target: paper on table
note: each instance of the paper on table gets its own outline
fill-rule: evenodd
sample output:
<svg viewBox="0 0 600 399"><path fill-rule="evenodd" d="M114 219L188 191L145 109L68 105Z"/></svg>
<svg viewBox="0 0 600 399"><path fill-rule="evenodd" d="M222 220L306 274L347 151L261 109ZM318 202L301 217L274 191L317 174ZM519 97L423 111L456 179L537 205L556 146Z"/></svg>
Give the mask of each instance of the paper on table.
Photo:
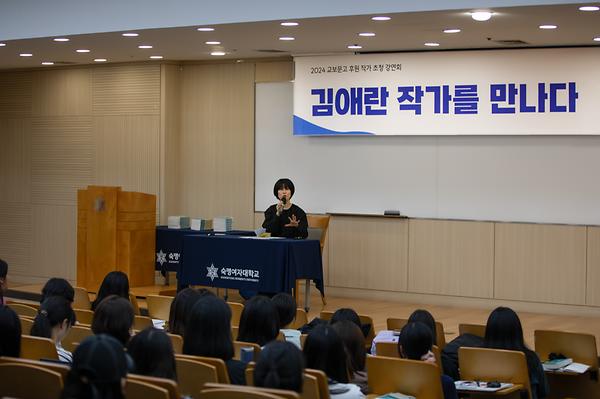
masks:
<svg viewBox="0 0 600 399"><path fill-rule="evenodd" d="M513 383L500 383L500 387L494 387L492 388L487 386L487 382L475 381L468 381L460 380L455 382L455 386L457 390L461 390L489 392L493 392L501 390L513 386Z"/></svg>
<svg viewBox="0 0 600 399"><path fill-rule="evenodd" d="M560 370L561 371L579 373L577 374L582 374L586 372L590 367L590 366L583 364L573 362L575 363L572 363Z"/></svg>

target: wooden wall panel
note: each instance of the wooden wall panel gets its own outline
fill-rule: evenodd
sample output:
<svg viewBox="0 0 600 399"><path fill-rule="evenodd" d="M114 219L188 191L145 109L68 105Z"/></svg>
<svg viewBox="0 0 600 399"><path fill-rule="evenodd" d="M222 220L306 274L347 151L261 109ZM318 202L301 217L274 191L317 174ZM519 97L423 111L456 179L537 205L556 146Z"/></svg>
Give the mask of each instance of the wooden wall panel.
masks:
<svg viewBox="0 0 600 399"><path fill-rule="evenodd" d="M32 124L32 202L39 204L76 205L76 189L85 187L94 181L93 176L93 159L92 122L91 117L48 117L46 118L34 118Z"/></svg>
<svg viewBox="0 0 600 399"><path fill-rule="evenodd" d="M586 227L582 226L526 224L508 223L495 223L495 298L581 305L585 303L586 275Z"/></svg>
<svg viewBox="0 0 600 399"><path fill-rule="evenodd" d="M28 117L31 115L32 103L32 80L31 73L27 72L4 72L0 74L0 117Z"/></svg>
<svg viewBox="0 0 600 399"><path fill-rule="evenodd" d="M32 110L33 116L70 116L91 115L91 68L85 68L83 69L66 69L39 71L33 73L33 101Z"/></svg>
<svg viewBox="0 0 600 399"><path fill-rule="evenodd" d="M486 298L491 298L493 294L494 224L483 222L454 221L411 219L409 223L409 237L408 288L409 292L453 295Z"/></svg>
<svg viewBox="0 0 600 399"><path fill-rule="evenodd" d="M27 204L10 203L0 202L0 243L0 257L8 262L9 266L9 277L16 275L31 275L36 269L31 267L31 246L32 220L31 207Z"/></svg>
<svg viewBox="0 0 600 399"><path fill-rule="evenodd" d="M92 74L92 105L94 114L106 115L123 114L145 114L160 115L160 64L154 64L150 65L126 65L94 68Z"/></svg>
<svg viewBox="0 0 600 399"><path fill-rule="evenodd" d="M600 227L587 227L587 278L586 301L586 305L600 306Z"/></svg>
<svg viewBox="0 0 600 399"><path fill-rule="evenodd" d="M28 119L0 119L0 188L0 202L30 203L31 181L31 121Z"/></svg>
<svg viewBox="0 0 600 399"><path fill-rule="evenodd" d="M254 223L254 206L253 202L254 174L254 64L223 64L184 66L181 78L181 108L182 112L181 127L180 165L181 171L181 195L179 209L190 215L208 218L225 215L233 216L235 229L251 228Z"/></svg>
<svg viewBox="0 0 600 399"><path fill-rule="evenodd" d="M328 269L329 285L336 287L348 287L395 291L406 291L407 287L408 233L408 222L405 220L390 218L348 217L340 216L334 216L330 222L329 231L329 265Z"/></svg>
<svg viewBox="0 0 600 399"><path fill-rule="evenodd" d="M268 82L279 82L290 81L294 79L294 64L291 60L289 61L263 62L259 62L256 64L255 83Z"/></svg>
<svg viewBox="0 0 600 399"><path fill-rule="evenodd" d="M73 281L76 276L76 242L77 234L76 223L77 211L76 206L33 205L32 256L32 269L34 276L47 278L59 276Z"/></svg>

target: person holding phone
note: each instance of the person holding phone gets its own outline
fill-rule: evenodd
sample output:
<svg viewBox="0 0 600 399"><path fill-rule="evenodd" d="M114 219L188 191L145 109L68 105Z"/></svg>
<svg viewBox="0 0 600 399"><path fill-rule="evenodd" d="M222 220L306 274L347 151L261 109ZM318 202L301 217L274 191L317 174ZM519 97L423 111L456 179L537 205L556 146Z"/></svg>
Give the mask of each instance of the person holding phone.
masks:
<svg viewBox="0 0 600 399"><path fill-rule="evenodd" d="M273 192L278 201L277 203L270 206L265 212L265 218L262 227L274 237L299 238L307 238L308 234L308 223L306 214L297 204L292 204L291 199L295 191L294 183L289 178L281 178L275 183Z"/></svg>

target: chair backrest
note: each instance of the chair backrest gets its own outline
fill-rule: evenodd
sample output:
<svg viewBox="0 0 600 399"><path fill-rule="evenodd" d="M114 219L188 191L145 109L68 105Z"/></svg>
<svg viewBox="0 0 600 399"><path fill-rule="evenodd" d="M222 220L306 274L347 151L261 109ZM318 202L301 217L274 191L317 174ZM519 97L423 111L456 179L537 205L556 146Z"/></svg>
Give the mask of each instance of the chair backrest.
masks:
<svg viewBox="0 0 600 399"><path fill-rule="evenodd" d="M318 228L322 230L320 238L320 242L321 252L322 252L324 247L328 230L330 219L330 215L316 215L307 215L308 227L313 228Z"/></svg>
<svg viewBox="0 0 600 399"><path fill-rule="evenodd" d="M365 338L365 342L366 348L370 349L373 340L375 336L375 333L373 320L370 316L364 315L359 314L359 318L362 325L370 325L369 332ZM320 316L321 319L329 321L332 317L334 313L333 311L321 311Z"/></svg>
<svg viewBox="0 0 600 399"><path fill-rule="evenodd" d="M19 316L19 319L21 327L21 333L24 334L30 334L31 328L33 325L34 320L32 318L24 316Z"/></svg>
<svg viewBox="0 0 600 399"><path fill-rule="evenodd" d="M237 326L233 326L232 324L231 328L232 338L234 340L236 340L239 332L239 327Z"/></svg>
<svg viewBox="0 0 600 399"><path fill-rule="evenodd" d="M16 363L35 366L45 368L59 373L64 381L70 369L69 365L58 363L27 359L20 358L4 357L0 357L0 364L12 363Z"/></svg>
<svg viewBox="0 0 600 399"><path fill-rule="evenodd" d="M72 305L73 308L80 309L91 310L91 303L87 289L80 287L74 287L74 301Z"/></svg>
<svg viewBox="0 0 600 399"><path fill-rule="evenodd" d="M485 325L475 324L468 324L462 323L458 325L459 332L459 336L467 333L470 334L484 338L485 336L485 331L486 327Z"/></svg>
<svg viewBox="0 0 600 399"><path fill-rule="evenodd" d="M148 327L149 327L153 326L153 322L151 318L146 316L144 316L134 315L134 319L133 328L135 330L140 331Z"/></svg>
<svg viewBox="0 0 600 399"><path fill-rule="evenodd" d="M279 341L285 342L286 340L284 333L281 331L279 331L277 336L276 340Z"/></svg>
<svg viewBox="0 0 600 399"><path fill-rule="evenodd" d="M233 343L234 345L234 358L240 361L241 357L241 348L246 347L252 347L254 350L254 355L253 360L256 361L261 352L261 348L259 344L235 340Z"/></svg>
<svg viewBox="0 0 600 399"><path fill-rule="evenodd" d="M40 304L36 302L30 301L23 302L21 301L9 299L5 302L6 305L11 304L19 304L28 306L33 308L37 310L39 310L40 306Z"/></svg>
<svg viewBox="0 0 600 399"><path fill-rule="evenodd" d="M19 316L23 316L33 318L35 318L38 312L39 311L35 308L31 306L25 304L9 302L7 305L10 308L15 311L15 313Z"/></svg>
<svg viewBox="0 0 600 399"><path fill-rule="evenodd" d="M93 335L91 328L86 326L80 325L76 325L71 327L66 335L61 342L63 347L68 351L73 352L78 344L83 341L87 337Z"/></svg>
<svg viewBox="0 0 600 399"><path fill-rule="evenodd" d="M377 356L390 357L401 358L400 354L398 350L398 342L376 342L376 352ZM436 364L441 374L442 373L441 364L441 351L437 345L433 345L431 349L434 355L436 360Z"/></svg>
<svg viewBox="0 0 600 399"><path fill-rule="evenodd" d="M319 392L319 387L317 377L306 373L304 373L303 378L303 383L302 392L300 395L300 399L320 399ZM255 363L250 361L246 367L245 371L246 383L247 386L254 386L254 375Z"/></svg>
<svg viewBox="0 0 600 399"><path fill-rule="evenodd" d="M2 397L13 397L23 399L35 399L42 398L57 399L60 397L63 385L61 376L58 372L37 366L21 363L5 363L0 365L0 386Z"/></svg>
<svg viewBox="0 0 600 399"><path fill-rule="evenodd" d="M391 392L398 392L419 398L438 399L443 399L440 374L436 366L427 362L385 357L375 356L369 356L366 360L366 365L368 372L368 384L372 392L379 395Z"/></svg>
<svg viewBox="0 0 600 399"><path fill-rule="evenodd" d="M170 399L169 391L166 389L159 386L138 380L134 379L127 378L125 388L125 395L127 399Z"/></svg>
<svg viewBox="0 0 600 399"><path fill-rule="evenodd" d="M186 396L197 397L200 393L205 383L209 382L218 383L217 371L215 366L195 360L180 358L176 358L177 377L179 390L180 394Z"/></svg>
<svg viewBox="0 0 600 399"><path fill-rule="evenodd" d="M460 369L459 371L461 380L493 381L506 382L522 385L523 389L527 392L527 397L531 399L531 390L527 362L524 352L482 348L460 347L458 353Z"/></svg>
<svg viewBox="0 0 600 399"><path fill-rule="evenodd" d="M328 380L327 376L323 371L315 369L305 369L305 375L313 376L316 380L320 399L330 399Z"/></svg>
<svg viewBox="0 0 600 399"><path fill-rule="evenodd" d="M236 385L216 384L211 383L206 384L199 397L199 398L210 399L299 399L300 397L298 393L290 391L266 388L251 387Z"/></svg>
<svg viewBox="0 0 600 399"><path fill-rule="evenodd" d="M134 294L130 293L129 294L129 299L134 311L134 315L141 315L139 305L137 299L137 298Z"/></svg>
<svg viewBox="0 0 600 399"><path fill-rule="evenodd" d="M435 321L436 329L436 345L442 349L444 348L446 344L445 337L445 333L444 328L442 323ZM387 326L388 330L401 330L407 323L409 319L399 318L387 318Z"/></svg>
<svg viewBox="0 0 600 399"><path fill-rule="evenodd" d="M291 329L297 329L303 326L308 323L308 318L307 314L305 310L301 308L297 308L296 310L296 314L294 319L289 325L284 327L284 328Z"/></svg>
<svg viewBox="0 0 600 399"><path fill-rule="evenodd" d="M166 296L175 297L177 293L177 289L165 289L159 291L158 295L162 296Z"/></svg>
<svg viewBox="0 0 600 399"><path fill-rule="evenodd" d="M598 356L595 336L591 334L544 330L535 330L534 334L535 340L535 350L542 361L547 360L550 353L562 354L576 362L589 365L592 370L598 370Z"/></svg>
<svg viewBox="0 0 600 399"><path fill-rule="evenodd" d="M183 339L180 335L168 333L167 334L171 340L172 346L173 346L173 350L175 354L181 354L184 352L182 351L183 345Z"/></svg>
<svg viewBox="0 0 600 399"><path fill-rule="evenodd" d="M58 356L55 344L51 339L27 335L23 334L21 337L21 350L20 357L22 358L35 360L46 359L58 360Z"/></svg>
<svg viewBox="0 0 600 399"><path fill-rule="evenodd" d="M94 312L90 310L81 309L77 309L75 308L72 310L74 310L78 324L82 324L84 325L91 326L93 320Z"/></svg>
<svg viewBox="0 0 600 399"><path fill-rule="evenodd" d="M239 325L240 320L242 312L243 312L244 306L243 304L234 302L227 302L231 310L232 315L231 322L231 326L233 326L238 327ZM238 337L234 336L234 339Z"/></svg>
<svg viewBox="0 0 600 399"><path fill-rule="evenodd" d="M146 299L148 314L149 318L164 320L169 320L170 308L172 303L174 299L172 296L154 295L147 295Z"/></svg>
<svg viewBox="0 0 600 399"><path fill-rule="evenodd" d="M303 348L308 335L309 334L301 334L300 338L301 348Z"/></svg>
<svg viewBox="0 0 600 399"><path fill-rule="evenodd" d="M167 390L169 394L169 399L181 399L181 395L179 393L178 386L176 382L172 380L163 378L153 377L140 375L136 374L127 373L127 380L133 380L140 381L157 386L158 386Z"/></svg>
<svg viewBox="0 0 600 399"><path fill-rule="evenodd" d="M191 355L180 354L176 354L174 359L186 359L193 360L208 364L214 366L216 369L218 381L220 383L226 384L230 384L229 374L225 362L221 359L217 358L197 356Z"/></svg>

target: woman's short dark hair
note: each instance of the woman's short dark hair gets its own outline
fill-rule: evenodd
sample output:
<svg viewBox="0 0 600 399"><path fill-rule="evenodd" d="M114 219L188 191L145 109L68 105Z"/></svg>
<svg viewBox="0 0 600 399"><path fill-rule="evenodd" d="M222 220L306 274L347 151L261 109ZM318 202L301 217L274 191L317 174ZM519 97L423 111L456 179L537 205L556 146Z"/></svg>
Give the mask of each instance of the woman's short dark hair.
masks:
<svg viewBox="0 0 600 399"><path fill-rule="evenodd" d="M182 336L184 335L186 320L189 316L191 309L196 302L202 295L198 290L191 288L186 288L177 293L171 304L168 323L169 333L176 334Z"/></svg>
<svg viewBox="0 0 600 399"><path fill-rule="evenodd" d="M15 311L7 306L0 305L0 356L20 357L21 337L21 326L19 318Z"/></svg>
<svg viewBox="0 0 600 399"><path fill-rule="evenodd" d="M231 311L225 300L213 295L204 295L198 299L192 308L186 323L185 328L183 350L184 354L209 357L215 357L227 361L233 358L234 354L233 342L231 334Z"/></svg>
<svg viewBox="0 0 600 399"><path fill-rule="evenodd" d="M290 198L293 197L293 196L295 192L295 188L293 182L288 178L281 178L275 183L273 191L274 195L277 199L279 199L278 194L278 190L283 189L289 189L291 193L290 194Z"/></svg>
<svg viewBox="0 0 600 399"><path fill-rule="evenodd" d="M345 350L343 342L331 325L325 324L320 324L311 331L306 339L303 350L305 358L305 367L321 370L330 378L340 383L348 383L349 381L347 356Z"/></svg>
<svg viewBox="0 0 600 399"><path fill-rule="evenodd" d="M426 310L422 309L417 309L409 316L408 323L413 322L421 322L426 325L430 328L432 332L433 342L434 345L437 345L436 325L435 320L431 313Z"/></svg>
<svg viewBox="0 0 600 399"><path fill-rule="evenodd" d="M275 306L278 313L279 319L279 329L285 328L288 325L294 320L296 313L296 302L293 296L288 293L279 293L271 298L271 300Z"/></svg>
<svg viewBox="0 0 600 399"><path fill-rule="evenodd" d="M148 376L164 378L176 380L176 366L172 342L166 333L152 327L148 327L132 337L127 346L128 353L130 354L135 364L135 373Z"/></svg>
<svg viewBox="0 0 600 399"><path fill-rule="evenodd" d="M333 328L340 337L347 351L349 363L349 368L352 373L366 370L365 369L366 357L365 342L365 338L360 328L352 322L348 320L343 320L331 325Z"/></svg>
<svg viewBox="0 0 600 399"><path fill-rule="evenodd" d="M45 299L52 296L60 296L64 298L72 304L74 300L74 289L70 283L66 280L62 278L50 278L43 287L41 292L42 296L40 300L40 303L44 302Z"/></svg>
<svg viewBox="0 0 600 399"><path fill-rule="evenodd" d="M125 354L122 345L111 336L101 334L88 337L81 342L73 353L73 362L65 380L65 384L61 398L68 399L100 398L105 399L124 399L121 382L126 376L127 371Z"/></svg>
<svg viewBox="0 0 600 399"><path fill-rule="evenodd" d="M349 308L340 308L334 312L330 320L330 324L334 324L340 321L344 320L348 320L352 322L358 326L362 331L362 326L359 315L353 309Z"/></svg>
<svg viewBox="0 0 600 399"><path fill-rule="evenodd" d="M68 325L71 326L75 324L76 320L75 314L71 306L71 302L63 296L50 296L43 301L33 323L30 334L33 336L51 338L52 334L52 328L63 323L64 320L67 320Z"/></svg>
<svg viewBox="0 0 600 399"><path fill-rule="evenodd" d="M103 299L111 295L116 295L129 300L129 283L127 275L120 271L112 271L107 274L103 280L97 294L96 298L92 304L92 310L95 310L96 308Z"/></svg>
<svg viewBox="0 0 600 399"><path fill-rule="evenodd" d="M410 322L403 327L398 342L398 350L402 357L413 360L421 360L422 356L428 353L432 348L433 342L433 338L431 330L426 324L416 321L418 322Z"/></svg>
<svg viewBox="0 0 600 399"><path fill-rule="evenodd" d="M117 339L124 347L130 339L130 333L134 319L134 313L133 308L129 300L116 295L112 295L107 297L99 304L94 313L91 328L94 334L107 334Z"/></svg>
<svg viewBox="0 0 600 399"><path fill-rule="evenodd" d="M240 319L239 330L237 339L240 341L255 343L262 346L277 338L279 331L279 317L275 306L271 300L264 296L258 295L253 297L245 303Z"/></svg>
<svg viewBox="0 0 600 399"><path fill-rule="evenodd" d="M288 342L278 341L274 341L267 344L262 350L259 356L254 372L254 385L260 387L289 390L302 393L304 363L303 354L295 345Z"/></svg>

